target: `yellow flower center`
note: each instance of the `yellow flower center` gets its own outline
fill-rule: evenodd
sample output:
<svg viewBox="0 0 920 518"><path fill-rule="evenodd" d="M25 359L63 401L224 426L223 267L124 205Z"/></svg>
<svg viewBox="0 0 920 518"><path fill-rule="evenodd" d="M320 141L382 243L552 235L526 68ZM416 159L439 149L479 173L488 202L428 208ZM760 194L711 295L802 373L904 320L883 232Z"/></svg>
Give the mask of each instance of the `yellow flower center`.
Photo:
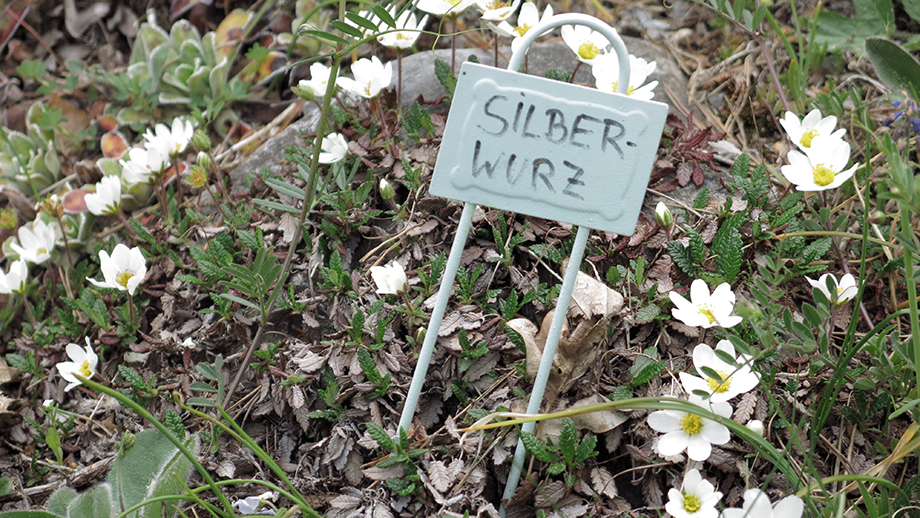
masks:
<svg viewBox="0 0 920 518"><path fill-rule="evenodd" d="M585 42L580 45L578 50L578 54L582 59L589 60L596 58L600 54L600 50L598 48L594 43L589 42Z"/></svg>
<svg viewBox="0 0 920 518"><path fill-rule="evenodd" d="M722 381L720 381L714 378L707 378L706 380L710 388L713 393L724 393L728 391L730 387L730 377L726 376L725 372L718 371L719 376Z"/></svg>
<svg viewBox="0 0 920 518"><path fill-rule="evenodd" d="M698 313L703 315L707 318L710 324L715 323L715 318L711 304L704 303L699 305Z"/></svg>
<svg viewBox="0 0 920 518"><path fill-rule="evenodd" d="M690 513L694 513L698 511L701 507L701 503L698 497L694 495L690 494L684 494L683 505L684 510Z"/></svg>
<svg viewBox="0 0 920 518"><path fill-rule="evenodd" d="M815 129L811 129L803 134L800 140L801 145L806 148L810 148L811 143L813 138L819 134Z"/></svg>
<svg viewBox="0 0 920 518"><path fill-rule="evenodd" d="M499 0L494 0L488 4L487 5L487 10L494 10L502 8L507 7L510 5L508 2L502 2Z"/></svg>
<svg viewBox="0 0 920 518"><path fill-rule="evenodd" d="M41 248L38 248L36 254L39 255L43 254L48 253L47 249L43 247L39 247Z"/></svg>
<svg viewBox="0 0 920 518"><path fill-rule="evenodd" d="M396 39L398 40L402 40L411 41L412 39L412 37L406 35L400 32L396 34Z"/></svg>
<svg viewBox="0 0 920 518"><path fill-rule="evenodd" d="M531 27L532 26L526 24L513 29L513 32L517 33L519 36L523 36L528 32Z"/></svg>
<svg viewBox="0 0 920 518"><path fill-rule="evenodd" d="M127 285L130 279L135 276L134 272L127 270L123 270L125 271L119 272L116 276L116 282L123 287L127 288Z"/></svg>
<svg viewBox="0 0 920 518"><path fill-rule="evenodd" d="M835 172L823 164L819 164L814 168L813 173L815 184L822 187L826 186L832 183L835 177Z"/></svg>
<svg viewBox="0 0 920 518"><path fill-rule="evenodd" d="M89 362L85 360L82 364L80 370L79 369L79 374L85 378L90 378L92 375L92 371L91 371L89 366Z"/></svg>
<svg viewBox="0 0 920 518"><path fill-rule="evenodd" d="M680 426L689 437L700 433L703 425L701 417L693 414L688 414L679 421Z"/></svg>

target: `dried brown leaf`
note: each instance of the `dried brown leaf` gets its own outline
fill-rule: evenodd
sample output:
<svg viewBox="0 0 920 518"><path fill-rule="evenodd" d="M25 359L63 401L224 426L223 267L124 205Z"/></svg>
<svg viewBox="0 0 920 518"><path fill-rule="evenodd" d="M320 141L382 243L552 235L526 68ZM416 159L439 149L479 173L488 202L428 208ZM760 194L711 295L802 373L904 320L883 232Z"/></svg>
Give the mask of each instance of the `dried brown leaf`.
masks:
<svg viewBox="0 0 920 518"><path fill-rule="evenodd" d="M647 470L642 480L642 492L649 507L661 507L663 504L662 498L663 494L660 481L657 475Z"/></svg>
<svg viewBox="0 0 920 518"><path fill-rule="evenodd" d="M683 162L678 165L676 173L677 179L679 183L682 187L687 185L691 179L691 177L693 174L693 168L689 162Z"/></svg>
<svg viewBox="0 0 920 518"><path fill-rule="evenodd" d="M364 476L372 480L378 481L382 481L393 478L402 478L404 475L404 470L402 465L398 464L386 468L382 468L374 466L362 470Z"/></svg>
<svg viewBox="0 0 920 518"><path fill-rule="evenodd" d="M554 507L566 495L568 491L564 483L560 481L553 481L548 483L539 491L537 493L534 500L535 507L540 508Z"/></svg>
<svg viewBox="0 0 920 518"><path fill-rule="evenodd" d="M450 468L444 462L435 460L430 463L428 469L428 477L432 484L439 492L444 493L448 490L453 483L455 477Z"/></svg>
<svg viewBox="0 0 920 518"><path fill-rule="evenodd" d="M303 391L298 385L294 385L289 388L288 402L294 410L298 409L304 406L305 402L305 397Z"/></svg>
<svg viewBox="0 0 920 518"><path fill-rule="evenodd" d="M757 396L752 392L748 393L744 394L741 400L738 404L733 415L733 420L740 423L747 423L751 418L757 405Z"/></svg>
<svg viewBox="0 0 920 518"><path fill-rule="evenodd" d="M610 498L614 498L619 494L612 474L605 468L598 466L592 469L591 472L591 477L593 489L598 493L606 496Z"/></svg>

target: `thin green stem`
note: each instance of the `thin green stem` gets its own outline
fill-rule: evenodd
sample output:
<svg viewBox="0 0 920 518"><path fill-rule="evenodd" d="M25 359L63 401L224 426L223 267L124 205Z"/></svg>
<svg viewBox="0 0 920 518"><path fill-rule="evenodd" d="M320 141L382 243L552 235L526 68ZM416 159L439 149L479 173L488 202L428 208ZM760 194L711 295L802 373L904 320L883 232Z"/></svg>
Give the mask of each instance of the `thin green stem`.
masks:
<svg viewBox="0 0 920 518"><path fill-rule="evenodd" d="M791 232L777 235L772 237L772 239L784 239L792 237L805 236L834 236L851 238L856 239L863 239L863 235L854 233L834 231L802 231L800 232ZM873 243L891 248L896 248L898 245L885 241L867 236L866 240Z"/></svg>
<svg viewBox="0 0 920 518"><path fill-rule="evenodd" d="M86 378L77 373L73 375L83 384L95 391L111 396L124 406L130 409L149 422L169 439L185 457L189 460L218 498L225 511L231 516L236 515L232 505L225 495L221 492L208 472L191 451L167 428L149 412L144 408L132 400L120 393L101 384Z"/></svg>
<svg viewBox="0 0 920 518"><path fill-rule="evenodd" d="M913 343L914 359L914 367L916 375L917 383L916 389L920 392L920 358L920 318L918 318L917 287L916 289L913 255L905 246L903 257L904 257L905 276L908 292L908 307L910 315L911 339ZM906 203L900 203L900 214L902 234L909 237L916 244L916 240L910 224L911 218L911 214Z"/></svg>

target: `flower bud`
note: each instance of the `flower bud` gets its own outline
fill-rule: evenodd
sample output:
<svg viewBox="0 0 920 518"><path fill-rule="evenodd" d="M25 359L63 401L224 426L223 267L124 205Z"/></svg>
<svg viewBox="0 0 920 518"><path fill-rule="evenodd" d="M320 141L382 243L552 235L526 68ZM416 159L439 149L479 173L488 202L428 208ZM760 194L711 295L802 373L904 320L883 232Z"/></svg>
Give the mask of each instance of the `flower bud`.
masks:
<svg viewBox="0 0 920 518"><path fill-rule="evenodd" d="M395 196L395 191L391 184L384 178L381 178L379 186L380 196L385 200L392 200Z"/></svg>
<svg viewBox="0 0 920 518"><path fill-rule="evenodd" d="M763 422L759 420L750 420L745 426L750 430L760 436L763 436L765 430Z"/></svg>
<svg viewBox="0 0 920 518"><path fill-rule="evenodd" d="M658 202L655 210L656 218L658 222L662 227L666 228L670 228L673 223L673 216L671 212L665 205L663 202Z"/></svg>
<svg viewBox="0 0 920 518"><path fill-rule="evenodd" d="M194 147L202 151L206 152L210 151L211 147L211 143L210 139L205 131L199 129L194 132L192 139L192 143Z"/></svg>
<svg viewBox="0 0 920 518"><path fill-rule="evenodd" d="M291 87L292 92L296 95L302 99L306 101L311 101L314 99L315 95L313 91L309 86L302 84L298 84Z"/></svg>
<svg viewBox="0 0 920 518"><path fill-rule="evenodd" d="M200 151L197 156L196 161L197 165L198 165L207 172L210 170L211 164L211 158L209 154L204 151Z"/></svg>
<svg viewBox="0 0 920 518"><path fill-rule="evenodd" d="M208 177L207 170L197 164L191 166L191 172L183 179L192 187L198 189L202 188L206 185Z"/></svg>

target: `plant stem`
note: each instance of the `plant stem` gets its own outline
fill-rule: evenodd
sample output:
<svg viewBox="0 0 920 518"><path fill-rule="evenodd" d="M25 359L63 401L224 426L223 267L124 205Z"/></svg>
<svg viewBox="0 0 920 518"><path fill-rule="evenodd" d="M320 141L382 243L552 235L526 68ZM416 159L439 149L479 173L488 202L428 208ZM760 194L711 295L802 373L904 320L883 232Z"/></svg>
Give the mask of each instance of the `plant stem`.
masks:
<svg viewBox="0 0 920 518"><path fill-rule="evenodd" d="M291 241L279 278L266 305L265 317L244 356L241 362L237 373L228 387L224 403L229 408L232 402L232 398L253 353L260 343L263 331L267 324L267 318L271 313L291 267L299 239ZM341 65L343 52L339 51L334 55L316 134L313 145L315 151L321 150L321 144L327 130L331 102L335 88L335 82ZM317 176L319 165L319 152L313 152L311 160L310 172L305 191L305 195L302 208L294 235L301 236L306 218L312 207L316 189ZM345 8L342 0L340 10Z"/></svg>
<svg viewBox="0 0 920 518"><path fill-rule="evenodd" d="M905 246L903 257L904 257L905 279L908 291L908 295L911 331L911 341L913 342L914 362L914 366L917 382L916 390L920 391L920 357L920 317L918 317L918 308L916 283L914 277L913 254ZM902 233L914 242L916 247L916 239L910 224L911 219L907 204L902 202L900 205Z"/></svg>
<svg viewBox="0 0 920 518"><path fill-rule="evenodd" d="M221 492L208 472L181 440L175 437L173 433L143 407L124 395L99 383L83 377L79 374L73 375L83 384L93 390L111 396L124 406L130 409L149 422L177 447L184 457L189 460L221 502L222 506L229 516L236 516L232 505L225 495Z"/></svg>

